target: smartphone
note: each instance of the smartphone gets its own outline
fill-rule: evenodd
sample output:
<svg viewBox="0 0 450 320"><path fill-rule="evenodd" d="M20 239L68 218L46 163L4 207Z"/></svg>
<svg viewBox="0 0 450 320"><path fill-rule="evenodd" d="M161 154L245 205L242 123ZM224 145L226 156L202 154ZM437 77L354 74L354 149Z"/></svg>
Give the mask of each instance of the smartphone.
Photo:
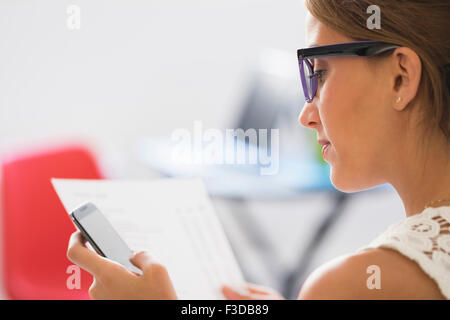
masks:
<svg viewBox="0 0 450 320"><path fill-rule="evenodd" d="M86 203L73 211L70 215L73 221L76 226L98 254L123 265L128 269L141 275L142 274L141 270L134 266L129 260L132 255L132 251L107 219L93 203Z"/></svg>

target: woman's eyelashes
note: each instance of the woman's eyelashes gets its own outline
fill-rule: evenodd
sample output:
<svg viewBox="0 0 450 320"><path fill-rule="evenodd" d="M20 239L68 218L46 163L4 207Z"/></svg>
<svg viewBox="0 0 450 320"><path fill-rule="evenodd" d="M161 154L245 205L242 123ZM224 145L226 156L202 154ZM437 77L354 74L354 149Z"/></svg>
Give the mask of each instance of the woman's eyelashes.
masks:
<svg viewBox="0 0 450 320"><path fill-rule="evenodd" d="M321 82L323 81L326 70L322 69L318 70L315 70L313 74L309 76L312 78L316 78Z"/></svg>

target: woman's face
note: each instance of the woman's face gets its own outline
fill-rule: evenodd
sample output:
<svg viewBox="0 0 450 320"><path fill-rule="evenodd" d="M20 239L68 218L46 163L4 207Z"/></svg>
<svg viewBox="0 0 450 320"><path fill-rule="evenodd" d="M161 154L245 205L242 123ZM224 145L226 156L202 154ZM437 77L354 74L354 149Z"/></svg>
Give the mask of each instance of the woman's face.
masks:
<svg viewBox="0 0 450 320"><path fill-rule="evenodd" d="M392 167L392 161L399 149L395 144L399 135L403 129L398 117L392 106L392 86L388 71L389 65L386 58L341 57L333 58L314 59L314 71L325 70L322 79L319 79L318 89L313 101L305 104L298 120L303 126L317 130L317 138L326 140L330 143L324 157L331 167L330 177L332 182L337 189L347 192L367 189L386 182L386 174ZM315 46L354 41L327 27L308 13L307 20L307 40L308 46Z"/></svg>

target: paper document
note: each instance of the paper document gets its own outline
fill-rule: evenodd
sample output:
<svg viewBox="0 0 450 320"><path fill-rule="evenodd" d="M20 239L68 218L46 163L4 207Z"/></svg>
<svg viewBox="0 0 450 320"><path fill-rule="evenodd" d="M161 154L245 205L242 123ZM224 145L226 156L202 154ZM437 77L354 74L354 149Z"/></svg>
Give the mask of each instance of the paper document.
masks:
<svg viewBox="0 0 450 320"><path fill-rule="evenodd" d="M111 223L131 249L136 251L145 250L167 268L179 299L225 299L219 290L222 284L244 286L244 279L221 225L201 180L197 179L169 179L140 181L118 180L92 180L52 179L52 183L68 214L83 203L90 202L94 203Z"/></svg>

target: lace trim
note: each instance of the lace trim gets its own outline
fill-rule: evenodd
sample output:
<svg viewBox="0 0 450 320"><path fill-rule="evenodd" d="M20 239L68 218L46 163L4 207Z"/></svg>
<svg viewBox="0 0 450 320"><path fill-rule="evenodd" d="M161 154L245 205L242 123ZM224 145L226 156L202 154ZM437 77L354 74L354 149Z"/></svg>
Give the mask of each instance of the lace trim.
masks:
<svg viewBox="0 0 450 320"><path fill-rule="evenodd" d="M390 226L385 232L369 243L369 245L360 249L384 247L396 250L405 256L417 262L424 272L430 276L438 285L443 295L450 300L450 206L435 208L427 208L422 213L409 217L402 221Z"/></svg>

